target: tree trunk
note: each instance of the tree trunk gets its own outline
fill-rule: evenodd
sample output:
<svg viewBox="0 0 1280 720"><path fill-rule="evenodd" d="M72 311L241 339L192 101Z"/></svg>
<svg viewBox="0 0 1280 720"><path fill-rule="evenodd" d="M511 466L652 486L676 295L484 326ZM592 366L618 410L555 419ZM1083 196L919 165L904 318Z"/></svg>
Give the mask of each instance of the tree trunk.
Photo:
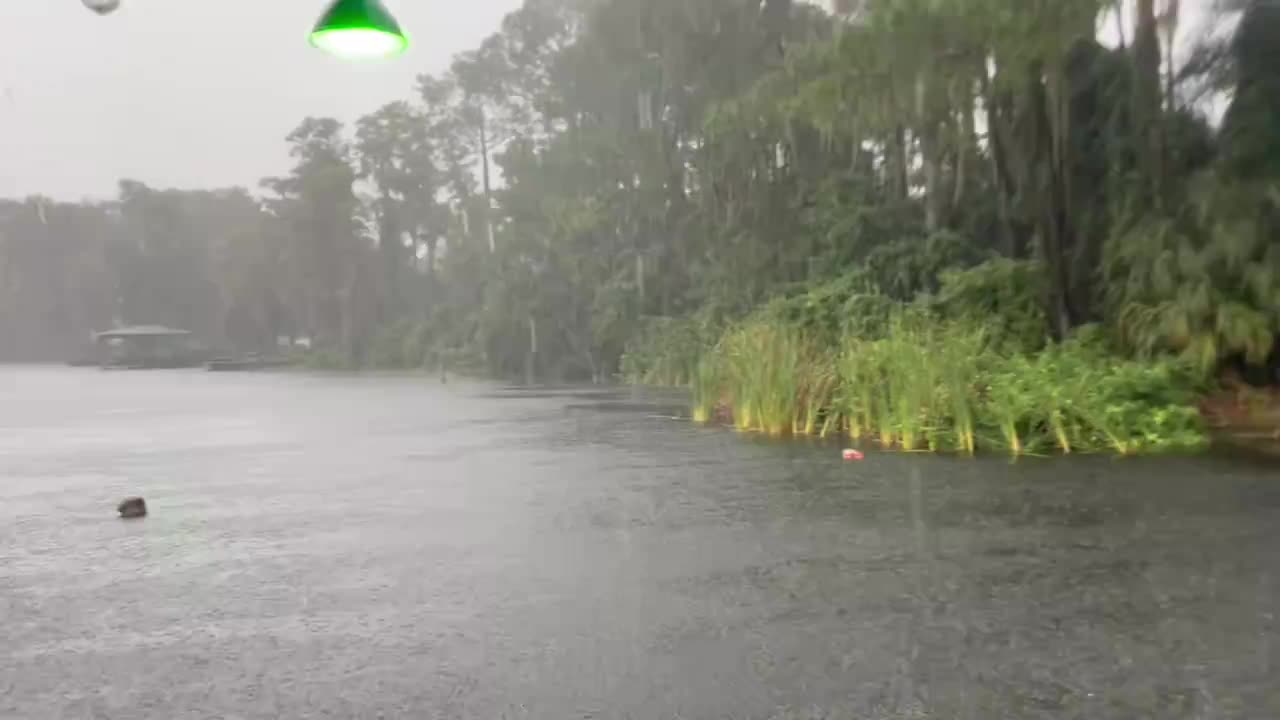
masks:
<svg viewBox="0 0 1280 720"><path fill-rule="evenodd" d="M536 319L532 314L528 317L529 339L529 350L526 356L525 371L525 379L526 385L534 385L536 381L537 368L538 341Z"/></svg>
<svg viewBox="0 0 1280 720"><path fill-rule="evenodd" d="M940 225L944 195L941 185L941 171L940 144L938 140L938 127L931 117L927 95L930 89L925 75L922 71L916 77L916 110L920 129L920 148L923 162L925 189L925 223L927 232L934 233L939 229Z"/></svg>
<svg viewBox="0 0 1280 720"><path fill-rule="evenodd" d="M403 298L401 297L400 276L403 249L399 219L393 202L385 196L380 203L379 218L379 253L382 259L383 289L383 312L389 318L399 312Z"/></svg>
<svg viewBox="0 0 1280 720"><path fill-rule="evenodd" d="M908 169L908 152L905 125L900 120L894 124L887 147L888 148L886 164L891 175L886 181L890 187L890 197L899 200L905 200L909 194ZM903 109L898 101L896 93L891 82L889 104L895 113L899 113L898 117L910 113Z"/></svg>
<svg viewBox="0 0 1280 720"><path fill-rule="evenodd" d="M988 155L993 184L996 190L997 209L1002 246L1007 257L1018 259L1025 255L1025 242L1018 234L1013 217L1013 200L1017 194L1017 186L1010 169L1010 146L1012 142L1012 134L1006 114L1005 106L996 95L992 79L987 73L987 69L983 67L980 75L988 125L988 134L991 151Z"/></svg>
<svg viewBox="0 0 1280 720"><path fill-rule="evenodd" d="M893 131L892 148L893 156L890 164L893 174L891 178L892 198L899 200L905 200L909 194L908 163L908 151L905 125L898 123Z"/></svg>
<svg viewBox="0 0 1280 720"><path fill-rule="evenodd" d="M774 55L770 60L781 61L785 54L784 38L789 23L793 0L765 0L764 13L764 18L766 45L766 53Z"/></svg>
<svg viewBox="0 0 1280 720"><path fill-rule="evenodd" d="M492 209L492 191L488 136L487 129L487 117L482 107L480 113L479 136L482 165L482 176L484 199L483 222L491 254L496 252L496 243L491 219Z"/></svg>
<svg viewBox="0 0 1280 720"><path fill-rule="evenodd" d="M1133 113L1135 125L1135 137L1140 138L1139 155L1140 167L1149 183L1146 201L1153 203L1157 201L1163 182L1162 102L1160 77L1161 57L1159 37L1154 5L1155 0L1136 0L1137 13L1133 51L1133 59L1135 74L1133 96Z"/></svg>
<svg viewBox="0 0 1280 720"><path fill-rule="evenodd" d="M428 232L422 241L426 251L426 255L424 259L426 274L430 278L434 279L436 268L438 242L439 238L434 233Z"/></svg>
<svg viewBox="0 0 1280 720"><path fill-rule="evenodd" d="M953 213L964 205L968 179L970 152L975 142L976 130L974 117L976 112L972 81L967 80L963 85L960 97L960 121L957 128L957 144L954 182L950 210Z"/></svg>
<svg viewBox="0 0 1280 720"><path fill-rule="evenodd" d="M1165 101L1168 111L1173 112L1177 107L1176 89L1177 75L1177 68L1175 58L1175 49L1180 16L1180 0L1167 0L1165 17L1166 23L1165 55L1166 61L1166 82Z"/></svg>
<svg viewBox="0 0 1280 720"><path fill-rule="evenodd" d="M1077 242L1072 203L1070 164L1067 154L1067 140L1070 130L1070 117L1067 79L1061 64L1045 68L1037 63L1029 74L1027 140L1034 169L1035 185L1034 189L1040 251L1048 278L1047 310L1053 335L1058 340L1065 339L1079 321L1081 314L1072 296L1070 275L1072 251Z"/></svg>

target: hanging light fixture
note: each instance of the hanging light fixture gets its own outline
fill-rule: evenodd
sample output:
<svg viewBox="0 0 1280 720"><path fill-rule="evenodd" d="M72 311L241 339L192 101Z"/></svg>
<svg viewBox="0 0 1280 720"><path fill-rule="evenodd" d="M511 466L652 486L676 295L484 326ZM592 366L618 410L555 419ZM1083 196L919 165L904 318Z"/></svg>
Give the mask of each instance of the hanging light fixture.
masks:
<svg viewBox="0 0 1280 720"><path fill-rule="evenodd" d="M114 12L120 6L120 0L82 0L82 2L87 8L100 15L105 15Z"/></svg>
<svg viewBox="0 0 1280 720"><path fill-rule="evenodd" d="M396 20L379 0L334 0L321 17L310 36L311 44L321 50L343 59L353 60L380 59L398 56L408 48L409 42Z"/></svg>

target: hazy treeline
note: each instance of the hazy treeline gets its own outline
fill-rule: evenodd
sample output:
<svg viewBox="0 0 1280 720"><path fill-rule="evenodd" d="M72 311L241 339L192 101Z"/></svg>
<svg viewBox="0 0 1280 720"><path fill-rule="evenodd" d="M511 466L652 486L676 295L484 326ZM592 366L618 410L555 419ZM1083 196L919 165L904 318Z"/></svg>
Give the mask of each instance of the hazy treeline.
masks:
<svg viewBox="0 0 1280 720"><path fill-rule="evenodd" d="M867 0L843 3L839 19L792 0L527 0L478 49L459 55L447 72L420 78L411 98L378 109L348 128L328 118L307 118L288 137L294 168L256 190L170 191L124 181L115 202L79 205L36 198L0 204L0 359L55 358L112 323L162 323L191 329L221 347L260 348L282 335L310 336L334 364L417 367L448 358L504 375L603 379L618 371L625 353L643 368L664 327L692 319L718 328L776 296L796 297L857 273L859 286L900 301L938 291L941 274L1003 259L1031 266L1040 335L1061 340L1082 324L1103 323L1130 353L1177 351L1211 362L1238 354L1264 359L1280 326L1280 255L1275 234L1280 168L1280 7L1260 2L1220 3L1211 26L1229 28L1178 48L1178 1ZM1230 103L1218 127L1203 115L1214 96ZM1122 39L1116 48L1095 40L1113 22Z"/></svg>

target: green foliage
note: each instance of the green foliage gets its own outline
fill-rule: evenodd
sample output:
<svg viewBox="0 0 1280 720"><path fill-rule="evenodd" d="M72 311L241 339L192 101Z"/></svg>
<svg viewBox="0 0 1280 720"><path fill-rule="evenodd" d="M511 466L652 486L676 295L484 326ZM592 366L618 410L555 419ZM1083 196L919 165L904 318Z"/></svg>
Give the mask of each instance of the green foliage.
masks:
<svg viewBox="0 0 1280 720"><path fill-rule="evenodd" d="M1149 357L1167 350L1179 353L1206 373L1216 368L1223 359L1238 354L1253 364L1266 361L1280 327L1280 248L1273 239L1280 228L1280 207L1275 190L1265 186L1220 183L1215 178L1204 178L1191 199L1177 214L1145 215L1108 243L1104 260L1108 306L1120 338L1140 356Z"/></svg>
<svg viewBox="0 0 1280 720"><path fill-rule="evenodd" d="M621 361L623 379L629 383L677 387L690 386L694 384L699 372L699 362L709 347L719 339L720 327L704 314L682 318L656 317L646 319L639 330L628 342Z"/></svg>
<svg viewBox="0 0 1280 720"><path fill-rule="evenodd" d="M980 331L970 331L960 326L939 323L920 310L896 312L884 337L873 339L849 337L844 341L839 364L841 382L840 399L842 414L847 418L849 433L856 440L868 435L878 440L882 446L914 451L923 449L974 452L977 446L975 420L976 398L973 382L977 375L976 363L985 342Z"/></svg>
<svg viewBox="0 0 1280 720"><path fill-rule="evenodd" d="M1203 424L1195 404L1197 383L1187 366L1168 360L1154 363L1126 361L1107 353L1098 343L1077 338L1052 347L1037 355L992 363L988 371L997 428L1013 451L1051 449L1065 453L1107 451L1123 454L1194 449L1205 444Z"/></svg>
<svg viewBox="0 0 1280 720"><path fill-rule="evenodd" d="M968 266L981 255L959 236L943 233L922 241L904 241L883 246L868 257L866 266L823 282L803 286L765 302L749 321L752 326L790 327L811 341L833 348L842 336L879 337L884 334L898 298L908 299L937 287L950 268ZM623 359L623 376L630 381L685 386L696 373L700 355L715 342L715 326L708 323L705 314L685 319L662 318L650 321L631 342ZM881 283L887 283L894 291L893 295L880 291Z"/></svg>
<svg viewBox="0 0 1280 720"><path fill-rule="evenodd" d="M777 435L826 435L841 429L854 439L872 440L887 448L972 453L982 450L1022 454L1040 452L1110 452L1126 454L1189 450L1204 446L1205 432L1195 401L1201 388L1187 365L1173 361L1141 362L1123 360L1107 351L1101 332L1088 327L1064 343L1033 354L1005 351L979 321L942 321L921 306L894 311L880 337L846 334L837 346L825 345L766 311L733 328L701 359L695 385L695 417L706 420L725 407L737 428Z"/></svg>
<svg viewBox="0 0 1280 720"><path fill-rule="evenodd" d="M1222 125L1222 166L1231 176L1248 181L1273 181L1280 177L1280 133L1276 132L1280 117L1280 39L1280 8L1265 2L1248 2L1230 45L1228 56L1233 66L1235 85Z"/></svg>
<svg viewBox="0 0 1280 720"><path fill-rule="evenodd" d="M1048 324L1043 305L1047 290L1043 264L1033 261L1022 261L998 258L966 270L953 270L942 272L940 292L926 301L941 317L958 321L983 323L993 344L1016 351L1032 352L1043 348L1048 339Z"/></svg>
<svg viewBox="0 0 1280 720"><path fill-rule="evenodd" d="M984 259L984 254L966 239L953 232L941 232L921 240L915 239L900 240L879 245L866 256L865 267L878 288L891 298L904 301L911 300L919 294L937 292L944 274L976 265Z"/></svg>
<svg viewBox="0 0 1280 720"><path fill-rule="evenodd" d="M813 212L806 229L820 239L820 256L834 267L843 268L862 261L889 239L906 239L903 244L908 247L919 243L925 232L917 203L900 200L886 202L869 178L862 174L842 172L821 180L813 190Z"/></svg>
<svg viewBox="0 0 1280 720"><path fill-rule="evenodd" d="M878 336L883 333L892 309L896 304L892 299L881 293L867 272L856 270L831 280L794 293L776 298L763 306L758 312L769 320L796 328L817 341L834 347L840 337L848 333L864 336Z"/></svg>
<svg viewBox="0 0 1280 720"><path fill-rule="evenodd" d="M709 398L718 398L718 404L730 409L735 426L743 430L759 431L776 437L800 434L811 435L828 433L833 426L830 412L836 381L833 357L811 339L793 328L762 318L752 318L731 328L703 361L695 387L695 416L705 416Z"/></svg>

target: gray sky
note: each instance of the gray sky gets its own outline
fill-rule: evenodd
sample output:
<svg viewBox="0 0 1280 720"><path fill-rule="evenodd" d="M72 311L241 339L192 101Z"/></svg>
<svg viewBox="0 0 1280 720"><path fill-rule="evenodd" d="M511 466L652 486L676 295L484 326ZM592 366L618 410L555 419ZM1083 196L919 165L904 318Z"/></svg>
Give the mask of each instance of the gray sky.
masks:
<svg viewBox="0 0 1280 720"><path fill-rule="evenodd" d="M305 115L332 115L349 122L391 100L410 98L417 73L444 69L453 53L474 48L521 0L384 0L413 39L412 51L396 61L354 66L325 56L307 45L305 36L328 0L124 0L117 13L102 18L85 9L79 0L0 0L0 198L39 193L62 199L112 196L118 179L126 176L159 187L255 186L260 177L286 172L289 163L283 138ZM1184 0L1183 36L1203 31L1204 11L1213 0Z"/></svg>
<svg viewBox="0 0 1280 720"><path fill-rule="evenodd" d="M256 186L259 177L286 172L289 165L284 137L305 115L332 115L349 122L391 100L410 98L416 74L444 69L454 53L472 48L497 28L502 16L519 6L519 0L384 0L414 41L410 52L398 60L371 65L350 65L325 56L307 45L305 36L328 0L124 0L117 13L102 18L85 9L79 0L0 0L0 198L39 193L62 199L112 196L118 179L126 176L160 187Z"/></svg>

